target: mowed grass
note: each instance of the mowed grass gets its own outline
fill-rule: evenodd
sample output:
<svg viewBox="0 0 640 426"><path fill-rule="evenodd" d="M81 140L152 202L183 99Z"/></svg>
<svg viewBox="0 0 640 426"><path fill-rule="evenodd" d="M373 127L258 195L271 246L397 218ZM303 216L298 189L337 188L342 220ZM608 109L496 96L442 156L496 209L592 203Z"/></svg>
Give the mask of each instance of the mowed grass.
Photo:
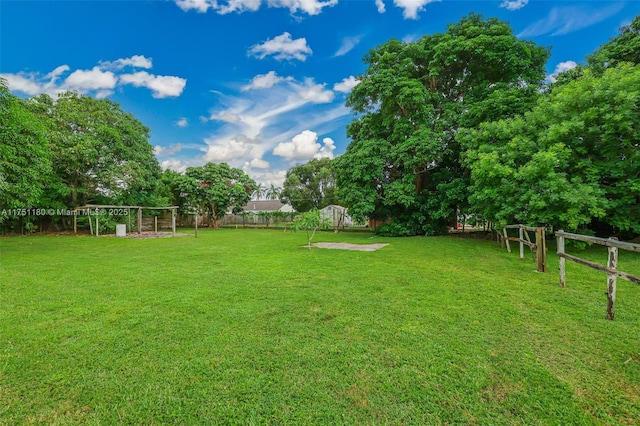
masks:
<svg viewBox="0 0 640 426"><path fill-rule="evenodd" d="M529 255L524 262L492 242L445 237L381 238L368 234L320 233L315 241L391 244L375 253L304 248L305 234L276 230L200 230L198 237L139 240L104 237L37 237L0 239L0 424L330 424L493 424L636 424L640 418L640 286L619 279L615 321L606 321L606 274L567 262L567 288L559 289L555 251L549 248L549 273L537 273ZM619 269L640 275L640 255L622 252ZM591 249L580 255L604 263L607 250Z"/></svg>

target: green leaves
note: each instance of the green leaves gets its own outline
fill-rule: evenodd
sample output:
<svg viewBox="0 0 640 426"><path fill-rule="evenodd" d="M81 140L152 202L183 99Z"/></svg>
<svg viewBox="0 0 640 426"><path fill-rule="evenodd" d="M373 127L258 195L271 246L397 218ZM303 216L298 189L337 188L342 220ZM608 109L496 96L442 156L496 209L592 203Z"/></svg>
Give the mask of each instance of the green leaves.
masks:
<svg viewBox="0 0 640 426"><path fill-rule="evenodd" d="M31 110L29 103L12 95L3 80L0 78L0 194L0 209L30 208L35 206L42 196L52 175L52 165L50 148L48 143L45 124L41 118Z"/></svg>
<svg viewBox="0 0 640 426"><path fill-rule="evenodd" d="M311 242L315 234L318 229L330 229L330 220L322 216L320 210L314 208L313 210L302 213L295 217L293 223L293 229L296 231L305 230L308 244L307 247L311 250Z"/></svg>
<svg viewBox="0 0 640 426"><path fill-rule="evenodd" d="M228 210L234 213L240 213L250 199L257 187L256 183L241 170L236 168L232 168L226 163L216 164L210 162L200 167L188 167L184 177L176 178L181 193L185 195L187 205L196 210L201 214L207 213L211 215L214 227L218 227L217 220L226 214Z"/></svg>
<svg viewBox="0 0 640 426"><path fill-rule="evenodd" d="M166 201L150 195L151 189L157 185L161 170L148 141L150 130L134 117L120 109L119 105L107 99L99 100L68 91L54 101L45 94L32 99L29 104L46 123L55 174L52 185L56 192L55 197L63 206L74 207L91 202L117 204L141 204L155 198L161 205Z"/></svg>
<svg viewBox="0 0 640 426"><path fill-rule="evenodd" d="M472 14L449 26L446 33L428 35L413 44L392 40L369 52L365 59L369 67L349 96L347 103L359 117L348 126L347 134L352 140L345 154L338 159L338 184L341 194L354 218L394 219L403 223L395 228L421 233L439 231L456 219L457 210L465 210L469 174L460 161L464 148L456 137L464 127L477 127L481 122L516 115L529 109L538 97L537 89L544 77L544 64L549 53L547 49L516 38L508 24L496 19L485 20L479 15Z"/></svg>
<svg viewBox="0 0 640 426"><path fill-rule="evenodd" d="M285 203L290 204L296 211L303 212L309 211L313 209L320 209L331 204L341 204L337 196L336 179L336 170L334 167L333 161L328 158L313 159L304 164L295 166L287 172L280 198Z"/></svg>
<svg viewBox="0 0 640 426"><path fill-rule="evenodd" d="M471 207L495 222L519 222L531 224L550 224L566 230L577 230L584 227L607 225L611 230L640 232L640 217L638 213L640 172L640 67L623 64L608 68L599 78L586 68L582 76L563 85L555 86L547 98L542 98L533 110L522 117L483 125L478 129L461 133L459 137L469 149L465 155L466 164L472 169Z"/></svg>

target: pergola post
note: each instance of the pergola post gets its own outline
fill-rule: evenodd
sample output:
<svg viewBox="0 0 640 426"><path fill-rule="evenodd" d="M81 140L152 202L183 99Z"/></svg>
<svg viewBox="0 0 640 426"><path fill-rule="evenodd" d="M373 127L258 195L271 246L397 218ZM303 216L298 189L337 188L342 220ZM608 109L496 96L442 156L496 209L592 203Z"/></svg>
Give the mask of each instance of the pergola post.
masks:
<svg viewBox="0 0 640 426"><path fill-rule="evenodd" d="M175 237L176 231L176 209L174 208L171 209L172 216L171 220L172 232Z"/></svg>
<svg viewBox="0 0 640 426"><path fill-rule="evenodd" d="M142 232L142 208L138 208L138 233L141 234Z"/></svg>

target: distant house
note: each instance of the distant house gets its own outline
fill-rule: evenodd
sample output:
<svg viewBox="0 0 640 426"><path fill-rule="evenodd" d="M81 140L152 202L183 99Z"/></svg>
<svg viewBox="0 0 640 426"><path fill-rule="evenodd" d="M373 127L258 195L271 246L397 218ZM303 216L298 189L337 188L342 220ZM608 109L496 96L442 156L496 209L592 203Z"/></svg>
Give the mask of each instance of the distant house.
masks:
<svg viewBox="0 0 640 426"><path fill-rule="evenodd" d="M337 205L329 205L320 210L321 217L328 219L333 227L353 226L353 222L351 217L347 213L347 208Z"/></svg>
<svg viewBox="0 0 640 426"><path fill-rule="evenodd" d="M277 211L284 212L293 212L294 210L292 206L288 204L284 204L277 200L259 200L255 201L251 201L246 204L243 210L247 213L273 212Z"/></svg>
<svg viewBox="0 0 640 426"><path fill-rule="evenodd" d="M290 204L284 204L277 200L260 200L249 202L245 205L241 214L234 215L231 211L225 216L223 225L262 225L269 226L270 223L281 221L290 221L292 218L277 218L273 216L263 215L266 213L273 213L278 212L287 213L291 213L295 211Z"/></svg>

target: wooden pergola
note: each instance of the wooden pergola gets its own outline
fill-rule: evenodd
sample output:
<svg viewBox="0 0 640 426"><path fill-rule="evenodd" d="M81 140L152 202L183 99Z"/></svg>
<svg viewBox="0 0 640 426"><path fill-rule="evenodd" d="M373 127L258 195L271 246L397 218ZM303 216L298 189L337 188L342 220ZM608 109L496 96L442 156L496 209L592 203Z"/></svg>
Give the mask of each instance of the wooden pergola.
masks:
<svg viewBox="0 0 640 426"><path fill-rule="evenodd" d="M94 234L93 229L92 216L91 211L94 210L98 213L94 214L95 218L95 235L99 237L99 217L102 213L120 216L127 216L127 232L131 232L131 210L137 210L137 233L142 234L142 210L171 210L172 215L171 222L172 233L175 235L176 231L176 212L179 206L152 207L148 206L124 206L88 204L74 209L74 234L77 234L77 220L78 212L85 211L89 219L90 230L92 235ZM157 215L155 218L155 231L157 234ZM122 213L126 210L126 214Z"/></svg>

